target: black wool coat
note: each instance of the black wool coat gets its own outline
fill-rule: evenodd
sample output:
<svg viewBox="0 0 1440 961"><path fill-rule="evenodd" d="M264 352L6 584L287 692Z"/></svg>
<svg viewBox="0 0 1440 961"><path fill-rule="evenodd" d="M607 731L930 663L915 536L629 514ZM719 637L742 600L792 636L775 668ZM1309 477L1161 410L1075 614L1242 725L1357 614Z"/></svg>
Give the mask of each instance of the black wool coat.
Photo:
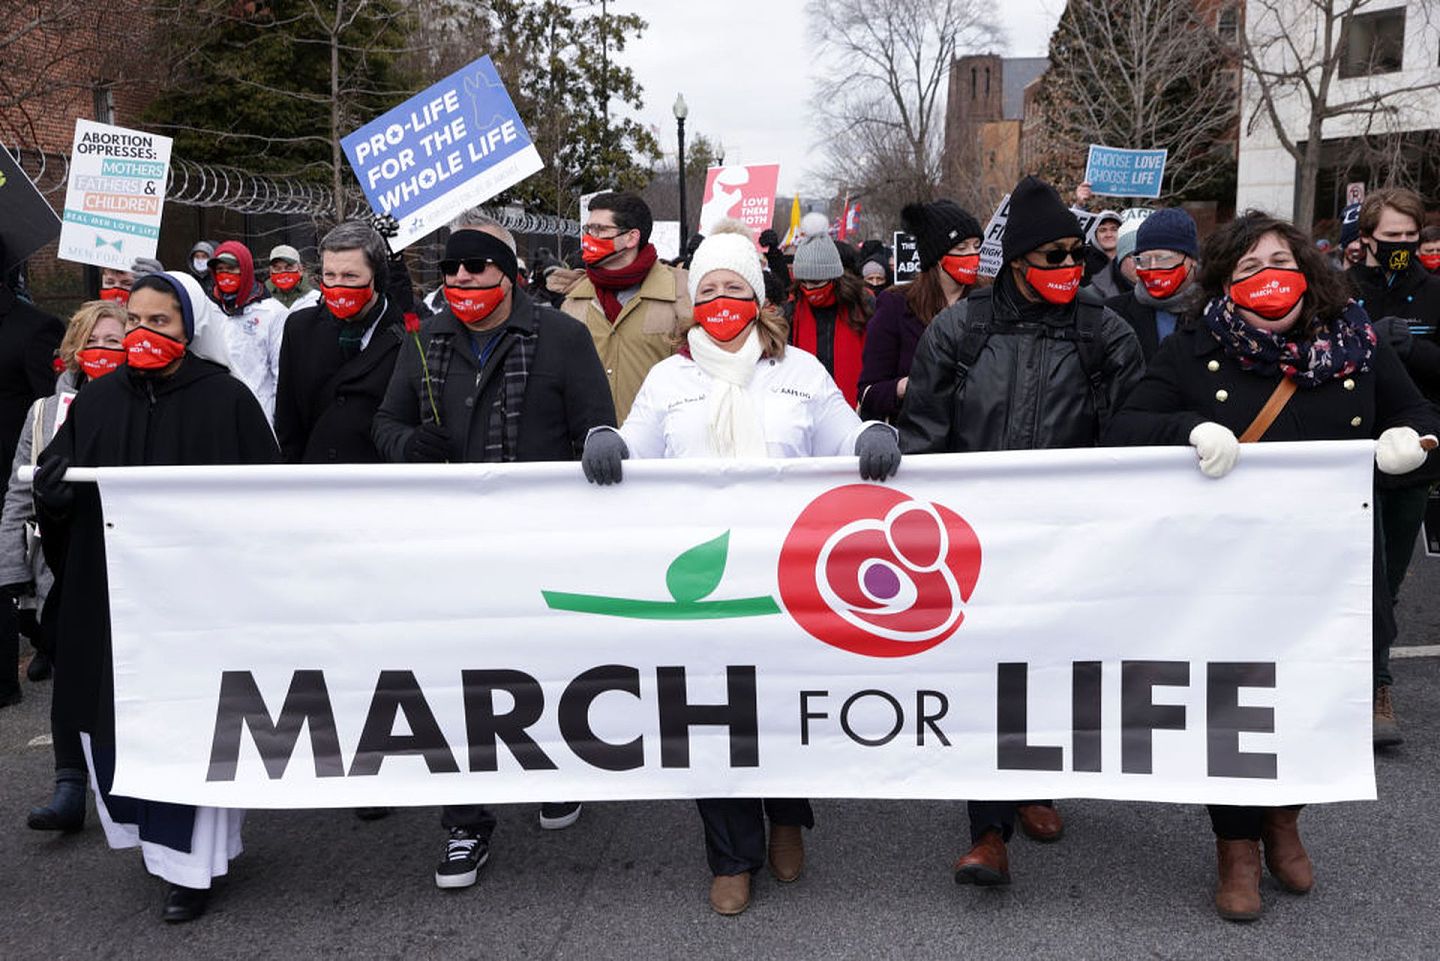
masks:
<svg viewBox="0 0 1440 961"><path fill-rule="evenodd" d="M279 451L263 411L249 389L222 366L189 354L169 378L147 378L126 367L89 384L76 396L63 425L41 459L63 454L76 467L261 464L279 462ZM38 504L45 557L57 577L44 616L54 618L55 683L52 713L57 722L89 733L100 744L112 744L114 719L111 644L103 517L98 492L94 484L77 484L75 502L64 516L53 515ZM163 605L168 592L185 590L185 585L154 585L154 603Z"/></svg>
<svg viewBox="0 0 1440 961"><path fill-rule="evenodd" d="M511 314L500 328L502 338L481 371L470 348L468 330L447 307L424 321L419 341L427 346L433 334L451 334L453 347L447 375L437 398L441 424L449 434L451 462L479 462L485 459L489 414L503 380L504 360L520 335L533 335L538 339L521 402L516 461L564 461L578 459L587 433L595 426L616 426L615 411L609 383L587 327L566 314L535 302L518 289L514 294ZM421 350L409 336L403 344L388 389L374 420L373 437L383 459L403 463L407 441L421 421L422 405L428 406Z"/></svg>
<svg viewBox="0 0 1440 961"><path fill-rule="evenodd" d="M386 393L405 335L402 311L394 299L387 296L367 346L356 356L346 361L339 346L340 323L322 303L293 313L286 322L280 355L274 428L286 463L375 463L383 460L372 439L372 421Z"/></svg>
<svg viewBox="0 0 1440 961"><path fill-rule="evenodd" d="M8 287L0 283L0 464L5 465L0 481L0 499L7 485L17 443L30 407L37 398L47 397L54 392L57 374L54 365L55 353L63 337L65 326L60 320L19 299Z"/></svg>
<svg viewBox="0 0 1440 961"><path fill-rule="evenodd" d="M1109 446L1147 446L1188 445L1192 429L1205 421L1223 424L1239 437L1255 419L1281 380L1278 372L1268 375L1243 369L1207 330L1188 328L1177 331L1160 346L1145 375L1108 427L1103 441ZM1390 427L1411 426L1421 434L1440 433L1440 413L1417 389L1395 351L1382 339L1375 349L1369 371L1309 388L1299 387L1261 441L1299 441L1373 439ZM1403 478L1381 478L1385 485L1409 485L1428 477L1440 477L1440 457L1432 454L1425 465Z"/></svg>
<svg viewBox="0 0 1440 961"><path fill-rule="evenodd" d="M1440 313L1440 276L1431 275L1417 263L1401 274L1389 277L1382 269L1359 265L1346 272L1358 301L1372 320L1394 317L1401 318L1420 330L1410 340L1402 357L1409 372L1423 392L1432 400L1440 399Z"/></svg>

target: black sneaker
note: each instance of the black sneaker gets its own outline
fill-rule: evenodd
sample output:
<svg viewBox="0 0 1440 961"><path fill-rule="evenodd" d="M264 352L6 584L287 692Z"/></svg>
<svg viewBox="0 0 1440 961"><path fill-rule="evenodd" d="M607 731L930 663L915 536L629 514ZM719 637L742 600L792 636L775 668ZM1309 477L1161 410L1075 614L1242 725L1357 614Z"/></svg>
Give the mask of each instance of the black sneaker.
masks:
<svg viewBox="0 0 1440 961"><path fill-rule="evenodd" d="M476 882L478 871L488 860L489 850L489 840L463 828L452 828L445 844L445 855L436 870L435 881L438 887L443 889L464 888L472 885Z"/></svg>
<svg viewBox="0 0 1440 961"><path fill-rule="evenodd" d="M558 830L566 828L574 824L579 818L582 806L580 802L548 802L541 805L539 816L540 827L545 830Z"/></svg>

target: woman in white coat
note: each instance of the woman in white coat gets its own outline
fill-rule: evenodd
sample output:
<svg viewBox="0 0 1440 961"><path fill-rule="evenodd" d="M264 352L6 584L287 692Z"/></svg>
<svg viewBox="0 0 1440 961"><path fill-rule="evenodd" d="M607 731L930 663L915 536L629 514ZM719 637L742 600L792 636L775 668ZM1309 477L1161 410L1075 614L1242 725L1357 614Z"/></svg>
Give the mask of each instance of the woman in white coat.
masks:
<svg viewBox="0 0 1440 961"><path fill-rule="evenodd" d="M817 358L787 343L787 326L779 310L765 302L763 276L755 242L743 225L727 220L716 227L695 252L689 274L689 292L694 306L692 323L678 332L679 352L651 368L622 427L596 428L587 439L581 463L588 480L602 485L620 482L624 458L857 456L863 479L880 481L894 474L901 460L897 436L886 424L861 422ZM770 821L768 859L775 878L786 883L799 877L804 859L802 828L814 825L810 803L804 799L699 799L711 873L710 905L720 914L737 915L749 905L752 874L767 860L766 819Z"/></svg>

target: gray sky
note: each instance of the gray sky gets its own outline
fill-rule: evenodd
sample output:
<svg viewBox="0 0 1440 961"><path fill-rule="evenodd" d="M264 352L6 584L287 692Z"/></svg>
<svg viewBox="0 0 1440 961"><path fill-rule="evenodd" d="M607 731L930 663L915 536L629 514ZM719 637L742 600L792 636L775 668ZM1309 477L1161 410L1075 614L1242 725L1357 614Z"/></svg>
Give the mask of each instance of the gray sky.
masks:
<svg viewBox="0 0 1440 961"><path fill-rule="evenodd" d="M644 89L646 102L638 118L655 128L662 149L673 154L677 143L672 107L677 93L683 93L688 104L687 137L698 132L722 140L728 162L781 163L780 191L783 195L808 186L807 171L821 159L809 149L816 136L809 121L813 49L807 45L803 0L612 0L613 11L639 14L651 24L644 37L621 54L621 61L632 68ZM1008 39L1005 56L1043 56L1065 0L1009 0L996 6Z"/></svg>

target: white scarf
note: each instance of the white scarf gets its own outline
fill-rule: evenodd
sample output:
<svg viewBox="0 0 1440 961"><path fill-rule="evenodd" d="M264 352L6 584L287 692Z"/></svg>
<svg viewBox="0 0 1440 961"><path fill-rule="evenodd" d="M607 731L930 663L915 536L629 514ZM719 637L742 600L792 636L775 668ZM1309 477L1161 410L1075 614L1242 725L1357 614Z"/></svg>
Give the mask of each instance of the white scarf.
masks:
<svg viewBox="0 0 1440 961"><path fill-rule="evenodd" d="M732 353L715 342L697 325L688 332L687 338L693 360L712 380L708 393L709 439L712 452L716 457L766 457L768 452L758 411L746 388L764 351L757 329L752 326L739 350Z"/></svg>

